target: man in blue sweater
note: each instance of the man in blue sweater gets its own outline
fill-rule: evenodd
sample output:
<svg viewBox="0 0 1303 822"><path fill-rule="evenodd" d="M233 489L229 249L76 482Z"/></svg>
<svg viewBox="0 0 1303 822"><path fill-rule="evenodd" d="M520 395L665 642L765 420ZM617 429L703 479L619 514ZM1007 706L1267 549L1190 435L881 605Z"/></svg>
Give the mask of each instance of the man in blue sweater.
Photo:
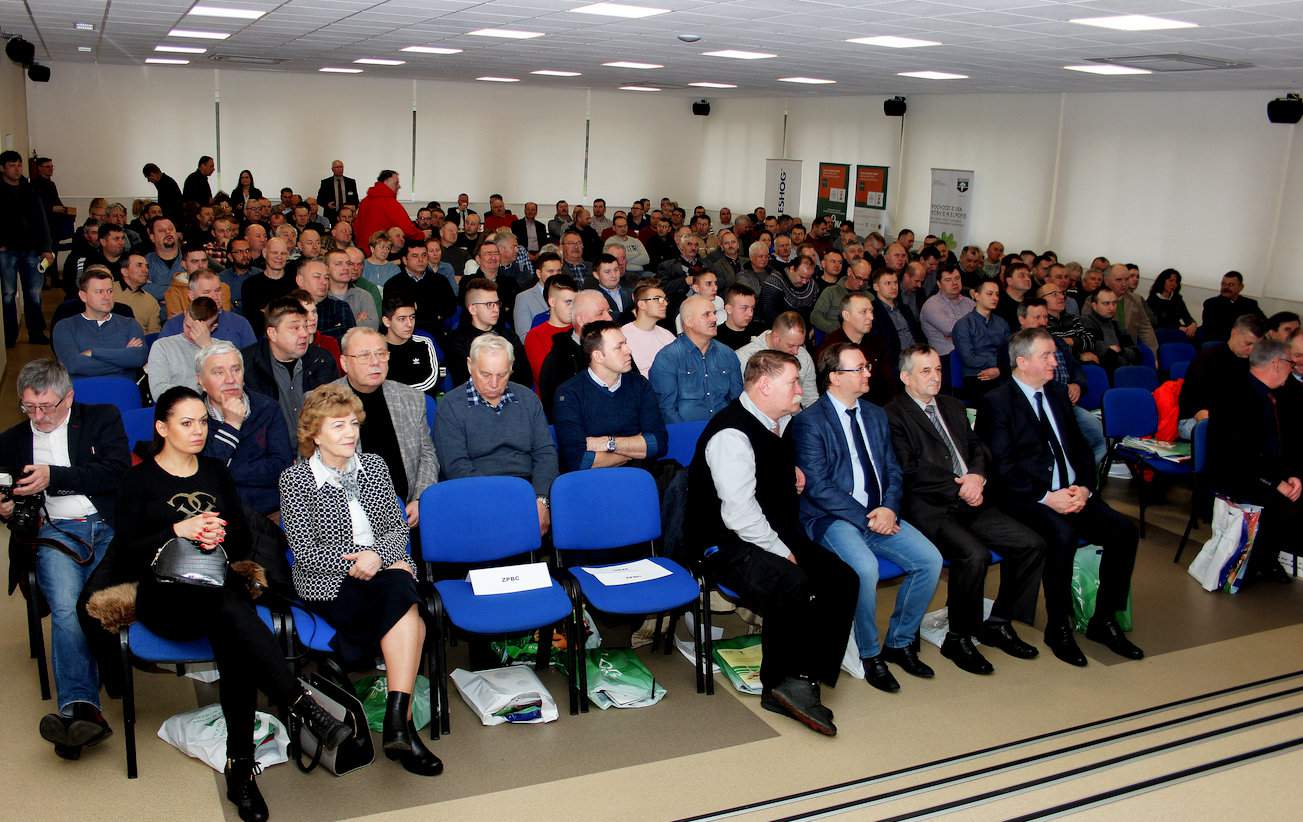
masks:
<svg viewBox="0 0 1303 822"><path fill-rule="evenodd" d="M143 330L134 319L113 313L113 281L108 269L101 266L90 266L78 276L79 295L87 309L81 314L63 319L55 326L53 348L58 359L72 377L119 376L135 380L147 357Z"/></svg>
<svg viewBox="0 0 1303 822"><path fill-rule="evenodd" d="M629 465L640 468L653 463L666 451L667 434L656 396L646 379L632 371L632 356L627 340L616 322L598 321L586 325L581 338L581 348L588 362L588 368L562 384L556 394L553 412L562 471Z"/></svg>

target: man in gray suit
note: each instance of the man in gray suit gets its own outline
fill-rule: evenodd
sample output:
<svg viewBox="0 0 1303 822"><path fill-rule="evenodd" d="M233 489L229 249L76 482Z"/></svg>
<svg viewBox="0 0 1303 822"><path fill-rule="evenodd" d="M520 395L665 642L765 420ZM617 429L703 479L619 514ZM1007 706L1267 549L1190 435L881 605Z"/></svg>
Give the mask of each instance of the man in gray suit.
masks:
<svg viewBox="0 0 1303 822"><path fill-rule="evenodd" d="M389 351L386 341L376 330L356 326L344 335L341 346L344 377L335 382L352 389L362 402L366 417L361 427L361 450L382 456L390 468L396 492L405 502L408 525L414 529L419 523L419 499L422 492L437 481L439 466L426 416L425 396L422 392L387 378Z"/></svg>

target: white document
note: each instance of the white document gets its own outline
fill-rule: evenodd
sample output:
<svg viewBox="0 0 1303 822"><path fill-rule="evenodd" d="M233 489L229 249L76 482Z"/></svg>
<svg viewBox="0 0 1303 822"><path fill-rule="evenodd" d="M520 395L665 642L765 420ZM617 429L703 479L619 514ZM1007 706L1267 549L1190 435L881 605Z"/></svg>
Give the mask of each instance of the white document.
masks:
<svg viewBox="0 0 1303 822"><path fill-rule="evenodd" d="M521 592L550 587L552 583L547 564L535 563L471 570L467 578L476 596Z"/></svg>
<svg viewBox="0 0 1303 822"><path fill-rule="evenodd" d="M598 567L587 567L581 568L595 577L598 581L607 586L622 585L652 580L671 575L670 571L648 559L644 559L633 562L614 566Z"/></svg>

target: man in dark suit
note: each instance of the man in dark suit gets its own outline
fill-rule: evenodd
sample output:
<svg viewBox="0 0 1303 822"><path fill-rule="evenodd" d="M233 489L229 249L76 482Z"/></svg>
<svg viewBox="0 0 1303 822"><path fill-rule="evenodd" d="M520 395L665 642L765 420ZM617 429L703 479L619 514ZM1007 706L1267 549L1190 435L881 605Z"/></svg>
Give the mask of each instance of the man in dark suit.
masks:
<svg viewBox="0 0 1303 822"><path fill-rule="evenodd" d="M1010 341L1011 380L984 396L977 418L977 432L992 454L991 492L996 504L1041 535L1047 545L1043 578L1047 615L1045 643L1059 659L1080 667L1088 663L1074 639L1070 589L1073 561L1080 538L1103 547L1095 613L1084 635L1129 659L1141 659L1144 652L1125 637L1114 615L1126 606L1139 535L1134 524L1102 501L1095 489L1096 469L1091 449L1076 423L1066 389L1055 380L1055 342L1046 329L1034 328L1018 331Z"/></svg>
<svg viewBox="0 0 1303 822"><path fill-rule="evenodd" d="M336 221L339 208L344 205L358 206L360 202L355 178L344 176L344 163L340 160L334 160L331 165L332 175L321 180L316 199L323 209L325 215L332 223Z"/></svg>
<svg viewBox="0 0 1303 822"><path fill-rule="evenodd" d="M854 627L856 645L863 660L866 680L881 691L896 692L900 686L885 663L893 662L912 675L930 679L935 672L919 659L913 643L941 572L942 559L935 546L915 528L899 519L903 491L902 474L894 456L886 413L863 398L868 393L871 370L860 348L845 342L821 350L816 370L823 396L793 420L790 433L798 465L805 475L805 490L800 499L801 522L808 536L851 566L860 580ZM906 572L884 642L880 642L875 621L879 558L890 560Z"/></svg>
<svg viewBox="0 0 1303 822"><path fill-rule="evenodd" d="M940 356L927 345L907 347L900 358L899 376L906 389L886 407L894 450L904 477L904 513L949 561L949 629L940 651L962 669L975 674L991 674L994 669L973 644L973 639L1024 660L1037 656L1037 650L1017 637L1010 620L1032 623L1043 566L1044 542L1035 532L998 509L983 492L990 472L989 453L970 428L962 402L940 394L942 375ZM983 622L983 591L991 547L1003 554L999 591L989 619Z"/></svg>
<svg viewBox="0 0 1303 822"><path fill-rule="evenodd" d="M545 225L537 219L538 205L534 202L527 202L524 206L524 216L514 221L511 225L511 229L521 247L525 248L531 260L535 258L541 247L551 241Z"/></svg>
<svg viewBox="0 0 1303 822"><path fill-rule="evenodd" d="M77 603L87 580L103 558L113 537L113 516L118 487L131 462L120 414L113 406L76 404L69 373L53 359L37 359L22 367L16 384L21 410L29 419L0 434L0 462L11 475L12 488L0 497L0 515L10 527L10 593L18 583L26 585L27 572L34 567L38 586L51 611L53 664L58 711L41 718L40 735L53 744L60 758L79 759L83 747L96 744L112 732L100 711L100 677L78 617ZM11 520L17 502L38 504L44 511L38 530L26 532L20 546L18 523ZM44 493L44 502L32 499Z"/></svg>
<svg viewBox="0 0 1303 822"><path fill-rule="evenodd" d="M478 214L474 210L469 207L469 199L468 194L463 192L458 195L456 208L450 209L445 213L445 221L450 222L459 228L464 228L465 218L472 214Z"/></svg>
<svg viewBox="0 0 1303 822"><path fill-rule="evenodd" d="M1249 373L1237 383L1222 385L1215 393L1209 418L1207 474L1214 489L1235 501L1264 506L1249 563L1248 578L1290 582L1290 578L1276 560L1277 554L1297 531L1303 485L1297 465L1291 465L1287 456L1288 426L1298 426L1298 419L1290 419L1281 413L1290 410L1288 402L1283 408L1278 395L1294 369L1289 347L1265 336L1255 344L1249 356Z"/></svg>
<svg viewBox="0 0 1303 822"><path fill-rule="evenodd" d="M1222 277L1219 294L1204 301L1202 316L1202 328L1204 340L1223 341L1228 340L1234 323L1237 318L1246 314L1252 314L1264 322L1267 318L1255 300L1242 296L1244 285L1242 273L1236 271L1229 271Z"/></svg>
<svg viewBox="0 0 1303 822"><path fill-rule="evenodd" d="M614 256L604 253L596 259L594 275L584 282L584 289L595 290L602 294L609 306L612 320L622 325L632 320L635 306L631 289L621 286L621 273L618 262Z"/></svg>

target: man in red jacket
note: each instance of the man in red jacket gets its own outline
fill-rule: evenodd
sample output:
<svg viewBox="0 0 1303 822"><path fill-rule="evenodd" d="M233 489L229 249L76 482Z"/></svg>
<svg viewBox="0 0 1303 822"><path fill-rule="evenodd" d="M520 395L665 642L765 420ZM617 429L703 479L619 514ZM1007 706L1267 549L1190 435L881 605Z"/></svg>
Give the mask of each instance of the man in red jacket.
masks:
<svg viewBox="0 0 1303 822"><path fill-rule="evenodd" d="M377 231L386 231L393 227L400 227L409 240L422 241L426 238L424 232L414 224L404 207L397 201L397 193L400 187L399 174L392 170L384 170L378 175L377 182L371 186L359 207L354 223L355 239L363 251L370 254L367 239Z"/></svg>

